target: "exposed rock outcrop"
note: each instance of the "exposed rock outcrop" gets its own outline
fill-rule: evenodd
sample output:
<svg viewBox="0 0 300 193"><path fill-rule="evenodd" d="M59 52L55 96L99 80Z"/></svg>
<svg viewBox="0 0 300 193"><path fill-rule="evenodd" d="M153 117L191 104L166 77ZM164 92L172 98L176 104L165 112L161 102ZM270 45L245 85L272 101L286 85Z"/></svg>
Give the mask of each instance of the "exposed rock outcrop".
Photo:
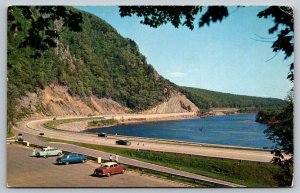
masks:
<svg viewBox="0 0 300 193"><path fill-rule="evenodd" d="M93 95L84 99L77 96L71 96L68 91L68 87L55 84L50 84L52 85L46 86L43 90L39 89L36 93L28 93L21 99L20 104L19 110L24 111L24 108L32 117L51 116L82 115L84 116L89 115L97 115L120 114L131 113L132 110L109 98L102 98L100 99ZM143 113L150 114L177 113L197 112L198 108L189 100L181 93L177 93L172 92L172 93L168 100L148 110L141 112Z"/></svg>
<svg viewBox="0 0 300 193"><path fill-rule="evenodd" d="M199 110L197 106L190 101L190 100L186 98L186 96L180 93L176 92L177 93L172 93L172 94L169 99L158 105L148 110L144 111L144 113L178 113L195 112L195 113Z"/></svg>
<svg viewBox="0 0 300 193"><path fill-rule="evenodd" d="M130 112L130 109L129 109L114 101L113 100L104 98L100 99L94 96L91 96L84 101L80 98L75 96L75 97L70 95L67 87L54 84L45 87L43 90L38 90L37 93L27 93L27 95L22 98L20 102L21 106L19 108L27 109L27 111L32 113L32 116L46 116L53 115L57 116L70 115L86 115L93 114L91 115L110 114L121 114Z"/></svg>

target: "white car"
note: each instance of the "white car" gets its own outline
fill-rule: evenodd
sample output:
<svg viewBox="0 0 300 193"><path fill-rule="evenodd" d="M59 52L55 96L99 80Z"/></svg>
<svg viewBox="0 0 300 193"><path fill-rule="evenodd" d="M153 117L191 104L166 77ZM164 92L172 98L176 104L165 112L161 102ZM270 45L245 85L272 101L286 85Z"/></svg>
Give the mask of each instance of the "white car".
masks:
<svg viewBox="0 0 300 193"><path fill-rule="evenodd" d="M43 148L41 149L43 150L34 150L32 154L32 156L39 157L45 157L45 158L49 156L59 156L63 154L62 150L56 149L57 148L52 148L48 146L49 147Z"/></svg>

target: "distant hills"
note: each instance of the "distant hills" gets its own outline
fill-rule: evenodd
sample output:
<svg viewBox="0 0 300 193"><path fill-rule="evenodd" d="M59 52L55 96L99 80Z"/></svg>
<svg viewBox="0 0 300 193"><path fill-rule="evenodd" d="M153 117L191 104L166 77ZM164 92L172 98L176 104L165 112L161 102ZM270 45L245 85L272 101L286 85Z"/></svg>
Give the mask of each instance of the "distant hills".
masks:
<svg viewBox="0 0 300 193"><path fill-rule="evenodd" d="M283 104L283 100L274 98L268 98L249 96L232 94L213 91L197 88L186 87L182 86L177 89L182 93L189 99L197 106L201 109L218 108L222 107L225 108L237 108L245 112L257 111L261 109L272 109L281 107Z"/></svg>
<svg viewBox="0 0 300 193"><path fill-rule="evenodd" d="M196 111L197 109L190 101L194 103L199 109L207 109L213 107L229 107L255 109L276 107L282 104L283 100L228 94L187 87L180 87L159 75L153 67L139 51L138 45L132 40L121 36L114 28L100 18L86 12L78 11L83 15L82 32L73 32L61 26L59 22L54 24L57 28L61 37L57 48L46 50L41 58L31 58L34 51L31 47L20 48L19 44L28 33L28 27L32 24L21 13L17 6L11 9L15 18L21 24L20 28L13 29L13 23L8 21L8 120L18 119L23 117L27 117L31 114L42 115L79 115L113 113L138 112L146 111L169 101L166 109L159 107L159 112L172 112L173 108L175 112ZM38 11L33 8L32 12Z"/></svg>

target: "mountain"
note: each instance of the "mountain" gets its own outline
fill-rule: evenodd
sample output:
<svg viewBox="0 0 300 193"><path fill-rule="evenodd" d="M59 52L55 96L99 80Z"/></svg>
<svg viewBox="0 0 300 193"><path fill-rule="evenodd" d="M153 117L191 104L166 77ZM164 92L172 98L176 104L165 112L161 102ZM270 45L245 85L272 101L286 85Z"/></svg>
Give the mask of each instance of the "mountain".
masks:
<svg viewBox="0 0 300 193"><path fill-rule="evenodd" d="M228 95L215 94L211 91L207 91L201 94L191 88L180 87L159 75L150 63L148 64L146 57L141 54L137 45L133 40L122 37L116 30L103 20L93 15L70 7L71 10L80 12L83 17L82 32L74 32L63 26L60 20L52 24L61 36L55 49L48 49L42 53L42 57L32 57L36 51L29 47L20 47L21 42L30 32L31 21L22 15L19 7L10 7L10 12L20 25L16 28L16 22L8 21L8 80L7 84L8 90L8 122L14 122L23 117L54 115L77 115L123 113L141 112L152 113L197 112L200 108L206 108L211 106L226 106L229 102L233 104L242 104L238 102L230 102L230 100L246 101L250 100L252 107L265 107L260 98L234 97L227 97L225 104L223 97ZM263 99L276 106L279 102L274 99ZM37 8L30 8L33 15L38 16Z"/></svg>
<svg viewBox="0 0 300 193"><path fill-rule="evenodd" d="M58 22L54 24L61 37L57 48L44 51L43 56L39 58L32 57L35 51L31 47L19 48L20 43L29 32L30 21L25 19L17 6L11 9L15 19L22 25L14 29L14 23L8 22L8 93L9 97L8 106L12 116L16 115L12 109L16 108L18 117L30 116L30 114L43 115L79 115L113 113L138 112L148 110L163 103L167 103L172 98L171 110L160 108L160 112L185 112L199 110L187 99L172 100L180 96L173 83L160 76L151 65L147 63L146 57L141 54L135 42L118 34L118 32L103 20L91 14L80 11L83 17L82 32L74 32L64 27ZM32 7L31 12L37 12ZM188 109L191 105L193 108Z"/></svg>
<svg viewBox="0 0 300 193"><path fill-rule="evenodd" d="M276 109L281 107L284 103L284 101L280 99L272 98L255 97L253 96L239 95L219 92L202 89L198 88L194 88L181 86L176 88L182 93L189 99L197 106L201 109L218 108L237 108L243 111L248 112L256 112L261 109Z"/></svg>

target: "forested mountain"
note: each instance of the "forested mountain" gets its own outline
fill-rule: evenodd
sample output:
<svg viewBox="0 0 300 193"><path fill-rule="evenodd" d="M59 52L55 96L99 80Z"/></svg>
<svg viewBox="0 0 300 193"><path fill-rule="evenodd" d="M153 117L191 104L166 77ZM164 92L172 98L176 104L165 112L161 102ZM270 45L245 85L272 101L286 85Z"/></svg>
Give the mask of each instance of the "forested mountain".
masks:
<svg viewBox="0 0 300 193"><path fill-rule="evenodd" d="M168 95L170 84L165 79L158 75L151 65L147 63L146 58L139 52L138 47L133 40L123 38L107 23L93 15L83 12L82 33L73 32L65 28L59 29L61 24L56 24L62 38L58 45L57 50L49 50L44 53L43 57L37 59L29 57L34 51L29 48L21 49L17 49L21 39L27 34L26 25L30 25L30 22L25 20L23 16L18 14L18 8L14 9L15 14L22 24L21 31L10 31L8 39L9 44L8 51L8 68L9 85L18 87L19 95L23 95L25 91L33 91L37 87L43 87L55 80L60 84L68 86L72 95L78 95L84 98L92 93L100 98L105 97L109 97L117 101L130 108L138 110L146 109L161 101Z"/></svg>
<svg viewBox="0 0 300 193"><path fill-rule="evenodd" d="M123 37L105 21L91 14L69 7L69 9L82 14L83 19L81 32L75 32L63 26L61 20L57 20L52 24L61 37L57 41L57 47L45 49L40 57L33 57L36 51L28 46L20 46L24 39L31 31L32 20L27 19L19 7L9 7L9 14L15 18L8 21L8 62L7 67L8 85L8 123L13 122L17 119L28 115L34 112L39 112L45 115L54 115L54 109L64 110L70 114L85 114L96 111L105 113L111 107L120 109L124 107L120 112L139 112L150 109L171 98L185 110L190 111L192 105L189 101L185 103L173 98L178 95L178 91L184 94L200 108L219 107L265 107L276 106L282 102L281 100L233 95L178 86L160 76L151 65L147 63L146 57L141 54L138 47L134 41ZM40 13L34 7L29 10L34 18L40 17ZM103 99L106 106L102 112ZM71 106L77 105L77 109Z"/></svg>
<svg viewBox="0 0 300 193"><path fill-rule="evenodd" d="M178 90L185 95L195 104L201 109L206 109L219 107L230 108L238 108L245 111L256 111L262 109L268 109L281 108L284 103L284 101L280 99L271 98L255 97L251 96L239 95L232 94L213 91L203 89L187 87L181 86L183 87L178 87Z"/></svg>

